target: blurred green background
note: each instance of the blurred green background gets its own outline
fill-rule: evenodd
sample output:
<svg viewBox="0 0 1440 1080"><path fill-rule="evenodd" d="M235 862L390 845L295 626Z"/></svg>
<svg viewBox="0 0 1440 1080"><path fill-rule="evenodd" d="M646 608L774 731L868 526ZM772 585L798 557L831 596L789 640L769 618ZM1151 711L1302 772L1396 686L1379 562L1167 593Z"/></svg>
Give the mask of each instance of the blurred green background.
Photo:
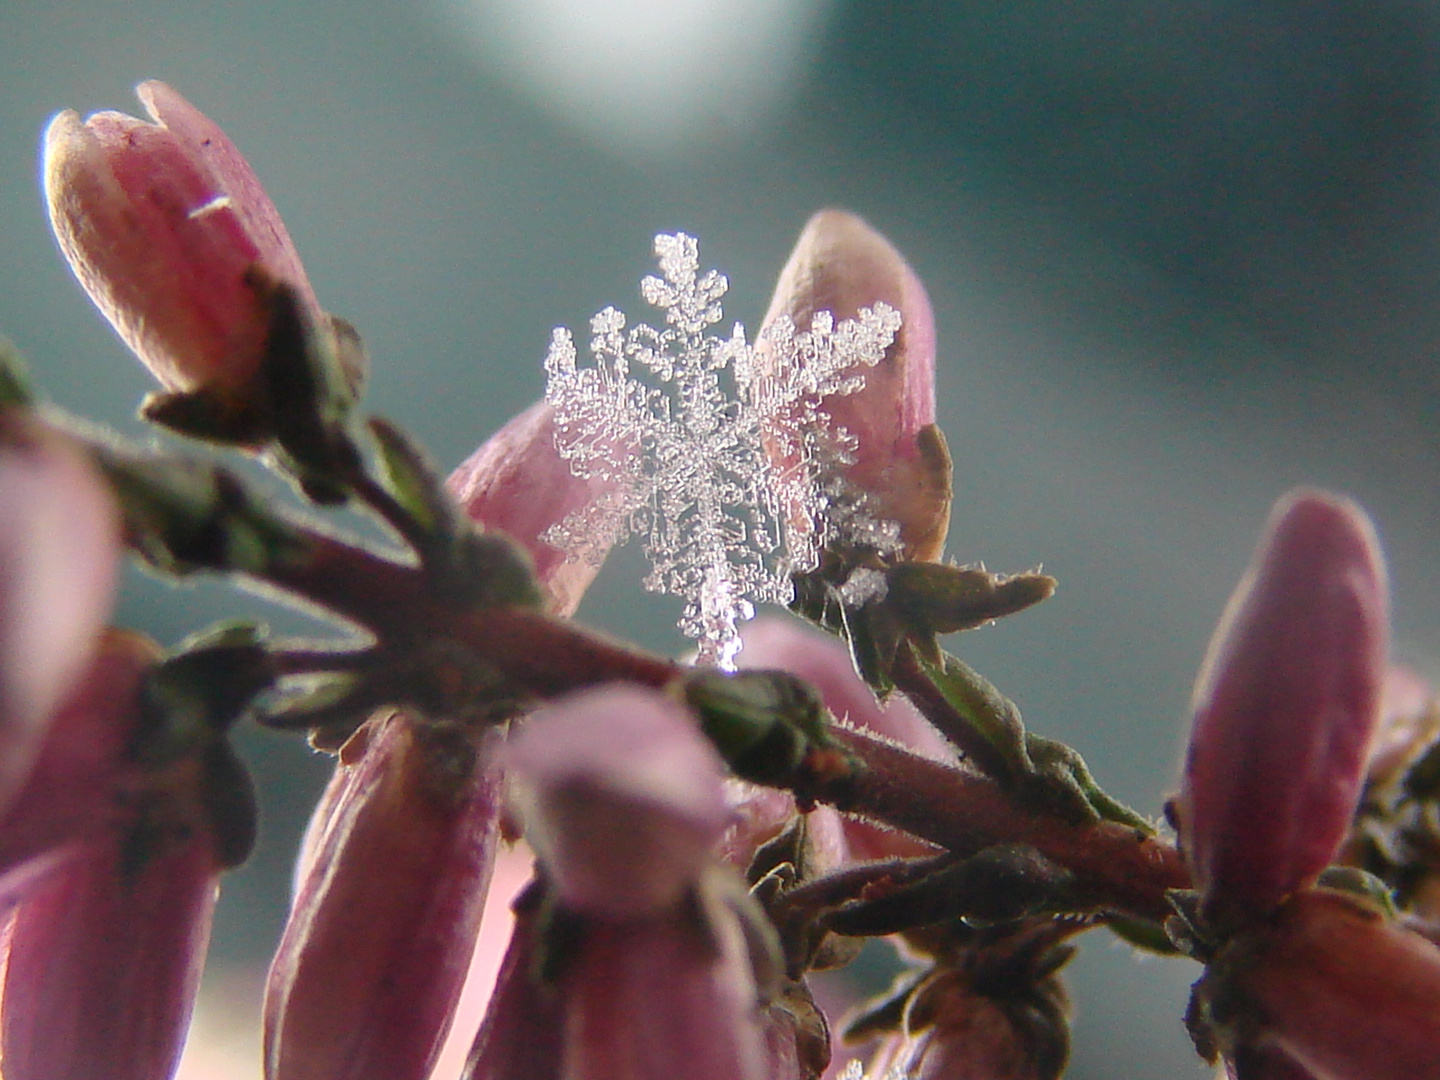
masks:
<svg viewBox="0 0 1440 1080"><path fill-rule="evenodd" d="M703 260L732 278L727 316L754 328L794 237L814 209L837 204L862 213L906 253L930 289L938 320L940 413L958 469L950 555L1006 571L1045 565L1061 589L1043 608L951 644L1020 703L1032 728L1077 744L1110 791L1153 814L1175 780L1190 683L1214 622L1275 496L1302 481L1350 492L1376 516L1394 568L1398 655L1440 675L1440 446L1435 349L1440 337L1440 11L1433 3L1345 0L866 3L861 0L252 0L235 4L149 0L4 0L0 23L0 331L20 345L48 394L69 409L125 429L148 380L81 295L50 241L35 180L38 131L57 108L135 110L131 85L162 77L224 126L258 171L286 219L324 304L358 324L374 359L369 405L418 432L447 468L538 395L548 333L614 302L637 316L652 235L682 229L701 237ZM1132 960L1097 934L1076 966L1075 1078L1202 1076L1179 1021L1193 966ZM244 747L263 777L266 813L259 853L227 882L212 960L219 975L259 963L278 935L297 832L328 766L295 741L254 733ZM658 648L676 649L676 603L639 592L639 557L629 551L608 566L581 616ZM168 642L234 608L226 591L209 585L170 593L135 575L127 584L121 617Z"/></svg>

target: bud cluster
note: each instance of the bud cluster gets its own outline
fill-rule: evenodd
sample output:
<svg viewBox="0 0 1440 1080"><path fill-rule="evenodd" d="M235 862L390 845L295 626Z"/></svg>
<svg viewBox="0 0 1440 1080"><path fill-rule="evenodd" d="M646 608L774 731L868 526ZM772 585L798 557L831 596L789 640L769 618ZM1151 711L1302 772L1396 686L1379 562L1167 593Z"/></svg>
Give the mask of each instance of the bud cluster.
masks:
<svg viewBox="0 0 1440 1080"><path fill-rule="evenodd" d="M871 1076L912 1080L1056 1080L1068 1058L1070 1007L1060 975L1080 934L1103 928L1142 948L1203 965L1185 1021L1199 1051L1237 1080L1422 1080L1440 1077L1440 706L1419 679L1390 665L1388 579L1374 526L1349 499L1303 488L1280 500L1200 669L1189 748L1167 830L1108 797L1074 749L1028 730L1015 704L939 641L1045 601L1057 583L1039 571L1005 575L942 561L952 493L949 460L934 417L935 320L918 277L889 242L858 217L830 209L811 218L781 276L765 322L794 336L883 305L901 320L872 369L828 400L790 403L847 431L825 552L794 580L794 613L748 624L737 671L683 663L617 642L571 621L606 551L580 561L554 543L558 525L609 499L636 446L601 439L617 467L576 474L553 406L539 402L496 433L446 480L395 424L359 413L363 351L354 330L321 308L274 206L221 129L168 87L151 81L138 91L151 117L59 114L45 133L45 190L58 243L85 290L163 387L144 407L150 421L260 461L294 482L302 514L211 458L127 445L36 402L0 356L0 1066L7 1080L169 1080L180 1059L222 874L245 859L256 838L253 782L229 743L237 722L303 733L336 764L300 850L291 907L264 989L264 1077L283 1080L820 1080L841 1040L866 1048ZM342 636L320 642L278 639L256 624L221 624L168 650L109 624L117 566L127 552L168 580L215 574L332 619ZM891 988L842 1015L811 976L849 963L873 937L896 944L912 963ZM348 538L309 516L339 508L370 515L388 532L388 547ZM471 960L499 968L483 1011L461 1006ZM534 872L519 892L491 892L497 859L509 875L529 852ZM471 1046L462 1066L437 1064L452 1024ZM885 530L845 529L858 505ZM791 466L778 426L762 449ZM773 362L765 332L747 364Z"/></svg>

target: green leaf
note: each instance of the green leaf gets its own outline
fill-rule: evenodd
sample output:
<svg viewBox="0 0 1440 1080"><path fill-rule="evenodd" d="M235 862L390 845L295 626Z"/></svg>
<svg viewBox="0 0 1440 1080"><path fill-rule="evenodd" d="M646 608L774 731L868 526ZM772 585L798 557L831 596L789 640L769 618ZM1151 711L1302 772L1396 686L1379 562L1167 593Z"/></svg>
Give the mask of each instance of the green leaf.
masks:
<svg viewBox="0 0 1440 1080"><path fill-rule="evenodd" d="M702 729L739 777L761 784L782 784L793 778L813 749L844 753L827 730L827 713L810 685L783 671L750 671L727 673L711 669L697 669L688 674L682 687L686 702L700 717Z"/></svg>
<svg viewBox="0 0 1440 1080"><path fill-rule="evenodd" d="M977 672L950 654L942 652L938 664L919 650L914 651L923 671L946 700L972 729L993 747L1010 768L1012 780L1034 773L1034 765L1030 758L1024 726L1017 707Z"/></svg>
<svg viewBox="0 0 1440 1080"><path fill-rule="evenodd" d="M34 405L34 397L29 384L27 367L17 349L7 340L0 336L0 407L7 406L28 407Z"/></svg>
<svg viewBox="0 0 1440 1080"><path fill-rule="evenodd" d="M445 490L433 464L418 443L399 427L380 417L371 417L366 424L377 448L381 482L385 489L416 521L422 534L454 535L457 511L453 501Z"/></svg>

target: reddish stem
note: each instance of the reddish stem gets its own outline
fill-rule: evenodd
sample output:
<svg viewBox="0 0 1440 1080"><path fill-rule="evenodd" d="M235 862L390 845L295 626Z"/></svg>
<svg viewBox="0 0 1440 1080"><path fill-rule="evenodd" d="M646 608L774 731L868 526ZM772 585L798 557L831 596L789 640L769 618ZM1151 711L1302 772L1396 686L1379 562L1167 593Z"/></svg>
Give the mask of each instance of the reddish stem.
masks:
<svg viewBox="0 0 1440 1080"><path fill-rule="evenodd" d="M837 734L864 764L858 771L796 781L803 794L899 828L963 856L1000 843L1028 844L1075 874L1080 901L1100 909L1159 922L1171 913L1165 891L1190 887L1189 877L1174 845L1111 821L1078 826L1022 804L997 781L916 755L892 743L842 727ZM451 595L437 595L425 573L330 537L317 536L306 564L273 567L267 581L374 632L387 644L448 639L482 663L500 671L517 688L543 699L604 682L627 681L663 689L685 670L673 661L619 644L576 625L521 606L465 608Z"/></svg>
<svg viewBox="0 0 1440 1080"><path fill-rule="evenodd" d="M503 672L511 684L536 696L548 697L607 681L628 681L658 688L668 685L683 670L673 661L629 647L533 609L516 606L469 608L457 603L453 593L438 592L423 569L405 565L332 537L314 533L306 562L272 565L264 580L376 635L388 647L422 639L429 643L453 641L481 662Z"/></svg>
<svg viewBox="0 0 1440 1080"><path fill-rule="evenodd" d="M1190 888L1190 878L1174 845L1136 829L1111 822L1074 825L1043 812L1020 805L997 781L914 754L892 743L854 729L839 728L837 734L867 765L858 775L821 781L812 794L840 809L887 823L963 856L1000 843L1028 844L1075 874L1080 900L1112 912L1160 922L1173 912L1165 896L1167 890Z"/></svg>

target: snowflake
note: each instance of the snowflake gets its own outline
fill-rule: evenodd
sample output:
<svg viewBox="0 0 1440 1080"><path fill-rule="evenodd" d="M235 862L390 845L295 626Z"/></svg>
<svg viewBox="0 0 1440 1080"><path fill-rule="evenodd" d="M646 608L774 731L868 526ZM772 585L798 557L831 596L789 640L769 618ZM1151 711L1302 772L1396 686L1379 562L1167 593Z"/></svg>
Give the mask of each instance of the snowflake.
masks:
<svg viewBox="0 0 1440 1080"><path fill-rule="evenodd" d="M727 279L713 269L700 276L697 241L684 234L656 236L655 250L663 277L646 277L640 285L644 300L665 312L666 328L627 324L623 313L608 307L591 320L593 366L580 368L569 331L556 329L546 361L546 400L556 409L556 446L577 476L592 479L606 494L550 530L544 539L575 557L595 559L633 533L641 536L652 568L644 586L686 598L680 629L699 643L700 662L730 668L739 649L738 624L752 616L756 601L789 602L791 573L814 569L818 555L838 527L850 533L883 536L894 532L866 518L861 500L837 481L838 467L849 462L855 440L832 422L821 406L824 397L854 393L864 385L863 368L878 363L901 325L898 311L879 303L836 325L829 312L817 313L803 334L785 317L774 322L753 346L738 323L727 338L707 333L721 318ZM631 374L633 367L648 370L656 386Z"/></svg>

